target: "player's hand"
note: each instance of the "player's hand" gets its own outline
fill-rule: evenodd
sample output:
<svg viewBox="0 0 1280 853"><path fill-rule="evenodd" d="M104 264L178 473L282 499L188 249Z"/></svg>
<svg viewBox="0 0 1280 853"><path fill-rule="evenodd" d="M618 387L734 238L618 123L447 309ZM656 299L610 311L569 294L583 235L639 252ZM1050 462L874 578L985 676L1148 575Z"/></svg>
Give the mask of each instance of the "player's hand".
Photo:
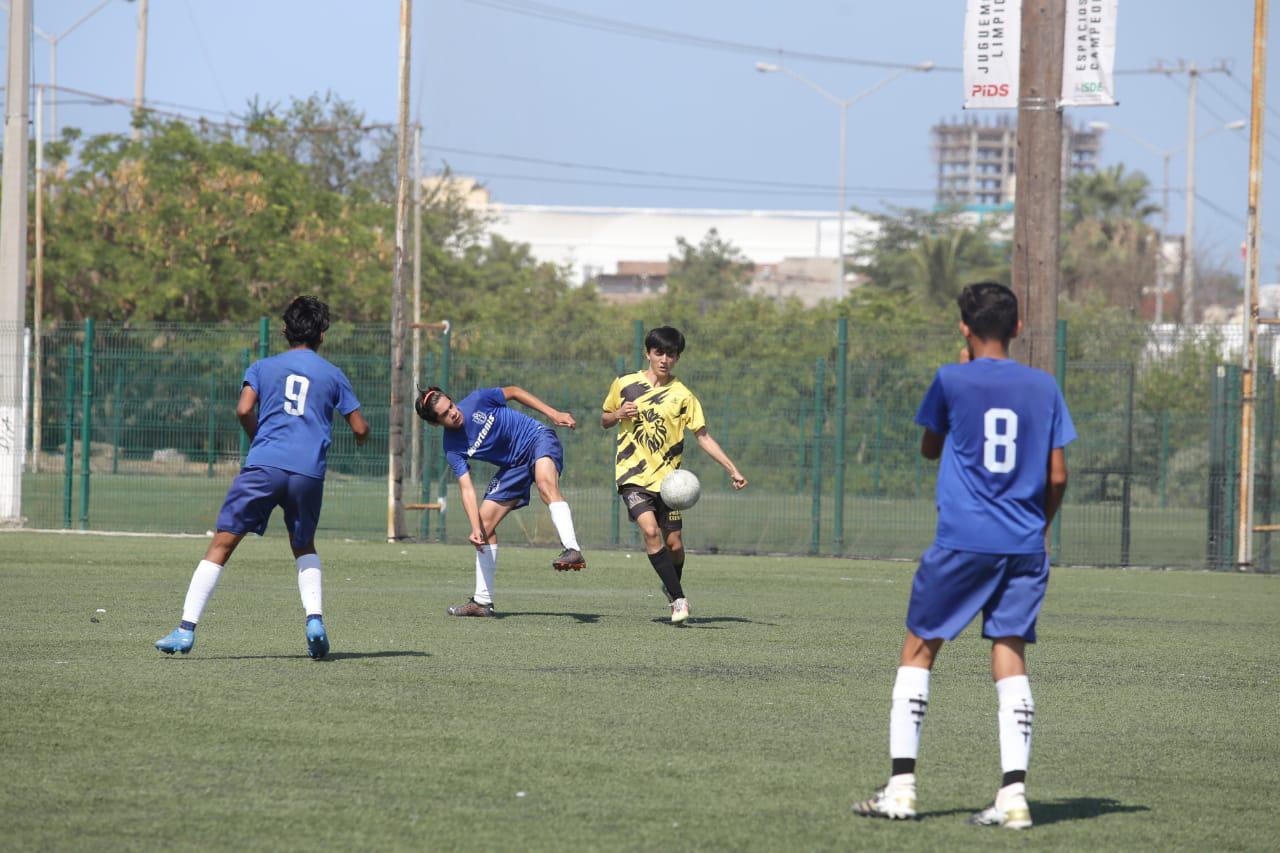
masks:
<svg viewBox="0 0 1280 853"><path fill-rule="evenodd" d="M635 401L627 401L616 411L620 419L632 419L636 417L638 413L638 406Z"/></svg>
<svg viewBox="0 0 1280 853"><path fill-rule="evenodd" d="M483 530L479 528L473 528L467 539L479 550L487 544L487 538Z"/></svg>
<svg viewBox="0 0 1280 853"><path fill-rule="evenodd" d="M732 486L735 490L740 490L746 487L748 483L747 479L739 472L736 471L730 474Z"/></svg>
<svg viewBox="0 0 1280 853"><path fill-rule="evenodd" d="M552 418L553 423L557 426L566 427L572 430L576 428L576 421L570 412L565 412L557 411Z"/></svg>

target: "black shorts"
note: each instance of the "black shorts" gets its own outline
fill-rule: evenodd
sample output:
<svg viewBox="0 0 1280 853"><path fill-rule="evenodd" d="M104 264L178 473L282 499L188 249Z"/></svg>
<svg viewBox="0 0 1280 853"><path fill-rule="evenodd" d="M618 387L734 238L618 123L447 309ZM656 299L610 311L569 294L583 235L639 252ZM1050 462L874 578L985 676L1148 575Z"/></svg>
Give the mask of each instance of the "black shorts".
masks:
<svg viewBox="0 0 1280 853"><path fill-rule="evenodd" d="M671 508L663 502L659 494L633 485L624 485L619 488L619 493L631 519L635 521L646 512L653 512L662 531L667 532L680 531L682 527L681 511Z"/></svg>

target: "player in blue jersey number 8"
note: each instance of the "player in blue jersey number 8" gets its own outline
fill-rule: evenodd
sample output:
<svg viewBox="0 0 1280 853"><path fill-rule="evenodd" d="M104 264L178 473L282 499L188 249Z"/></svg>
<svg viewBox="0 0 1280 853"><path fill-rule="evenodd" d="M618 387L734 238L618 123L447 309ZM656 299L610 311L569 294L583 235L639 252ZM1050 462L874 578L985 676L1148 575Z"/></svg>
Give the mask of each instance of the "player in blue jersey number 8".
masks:
<svg viewBox="0 0 1280 853"><path fill-rule="evenodd" d="M890 731L890 781L871 798L853 805L854 812L870 817L909 818L916 816L916 760L928 699L930 673L943 642L954 638L981 612L984 637L992 641L991 663L998 699L998 730L1003 777L994 804L972 816L971 823L1020 829L1032 826L1025 794L1034 709L1025 663L1025 644L1035 642L1035 624L1049 578L1044 537L1065 493L1067 478L1064 449L1077 435L1054 377L1009 359L1008 344L1021 328L1015 294L1002 284L983 282L967 286L960 295L961 331L968 345L959 363L939 368L917 414L915 422L924 428L920 453L929 460L941 459L936 495L938 514L935 542L923 555L913 582L906 622L907 632L891 697Z"/></svg>

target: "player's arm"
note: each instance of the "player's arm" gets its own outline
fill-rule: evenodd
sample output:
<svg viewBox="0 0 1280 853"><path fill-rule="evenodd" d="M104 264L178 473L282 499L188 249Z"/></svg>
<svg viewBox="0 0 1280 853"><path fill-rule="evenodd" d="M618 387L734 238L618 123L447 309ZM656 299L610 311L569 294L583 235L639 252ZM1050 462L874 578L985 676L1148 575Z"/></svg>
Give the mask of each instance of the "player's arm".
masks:
<svg viewBox="0 0 1280 853"><path fill-rule="evenodd" d="M1056 448L1051 451L1049 459L1045 506L1046 530L1052 521L1061 505L1067 488L1068 475L1064 448Z"/></svg>
<svg viewBox="0 0 1280 853"><path fill-rule="evenodd" d="M938 460L942 454L945 441L945 434L940 434L933 431L931 429L925 428L922 435L920 452L923 457L930 460Z"/></svg>
<svg viewBox="0 0 1280 853"><path fill-rule="evenodd" d="M364 445L370 436L370 428L367 422L361 414L359 408L344 416L353 433L357 445Z"/></svg>
<svg viewBox="0 0 1280 853"><path fill-rule="evenodd" d="M467 471L458 476L458 482L460 497L464 510L470 522L472 529L468 539L478 549L487 542L487 532L483 529L476 492L469 471Z"/></svg>
<svg viewBox="0 0 1280 853"><path fill-rule="evenodd" d="M541 413L557 426L566 427L572 429L576 428L576 421L570 413L560 411L550 406L528 391L518 386L506 386L501 389L504 397L509 400L514 400Z"/></svg>
<svg viewBox="0 0 1280 853"><path fill-rule="evenodd" d="M602 428L607 429L611 428L619 423L623 420L635 418L638 412L638 404L634 401L624 401L619 408L602 412L601 421Z"/></svg>
<svg viewBox="0 0 1280 853"><path fill-rule="evenodd" d="M718 443L704 427L694 433L700 448L727 471L731 479L732 485L735 490L747 487L747 481Z"/></svg>
<svg viewBox="0 0 1280 853"><path fill-rule="evenodd" d="M255 408L258 398L257 392L250 385L246 384L242 386L241 394L236 407L236 415L244 431L251 441L255 436L258 424Z"/></svg>

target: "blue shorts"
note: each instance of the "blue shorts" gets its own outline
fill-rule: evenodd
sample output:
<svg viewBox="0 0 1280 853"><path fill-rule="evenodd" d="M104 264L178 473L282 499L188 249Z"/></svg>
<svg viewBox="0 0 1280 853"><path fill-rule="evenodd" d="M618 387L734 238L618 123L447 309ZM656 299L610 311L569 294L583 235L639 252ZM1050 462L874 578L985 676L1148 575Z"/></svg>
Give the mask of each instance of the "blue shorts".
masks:
<svg viewBox="0 0 1280 853"><path fill-rule="evenodd" d="M217 530L241 535L252 533L261 535L266 531L271 513L276 506L282 506L291 543L295 548L311 544L318 524L322 502L324 480L268 466L245 466L231 484L217 520Z"/></svg>
<svg viewBox="0 0 1280 853"><path fill-rule="evenodd" d="M559 474L563 469L563 449L557 434L547 427L539 431L532 443L529 451L522 456L521 460L498 470L490 482L482 499L502 503L514 501L513 510L525 506L530 502L530 490L534 480L534 468L538 459L548 457L552 459Z"/></svg>
<svg viewBox="0 0 1280 853"><path fill-rule="evenodd" d="M1035 625L1048 583L1049 563L1046 553L1009 555L987 554L951 550L933 545L923 555L914 578L905 627L922 639L955 639L980 611L983 616L983 638L1017 637L1035 643Z"/></svg>

